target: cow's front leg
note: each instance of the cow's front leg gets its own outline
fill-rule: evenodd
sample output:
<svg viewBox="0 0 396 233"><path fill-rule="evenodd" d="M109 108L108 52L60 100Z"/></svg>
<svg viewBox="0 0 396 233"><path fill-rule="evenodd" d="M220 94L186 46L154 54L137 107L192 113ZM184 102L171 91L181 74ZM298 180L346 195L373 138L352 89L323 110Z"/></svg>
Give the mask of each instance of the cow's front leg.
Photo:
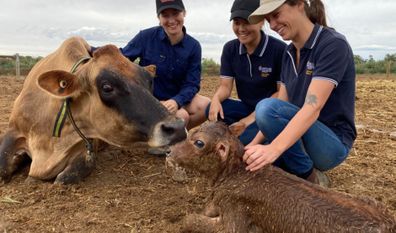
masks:
<svg viewBox="0 0 396 233"><path fill-rule="evenodd" d="M59 184L74 184L79 183L82 179L86 177L91 173L95 166L96 158L95 153L92 153L92 155L80 155L75 157L65 168L62 172L58 174L56 178L54 183Z"/></svg>
<svg viewBox="0 0 396 233"><path fill-rule="evenodd" d="M18 169L21 164L29 158L26 153L22 153L16 154L17 148L18 150L20 144L25 140L21 139L18 139L11 134L7 134L2 137L0 148L0 185L9 182L13 173Z"/></svg>

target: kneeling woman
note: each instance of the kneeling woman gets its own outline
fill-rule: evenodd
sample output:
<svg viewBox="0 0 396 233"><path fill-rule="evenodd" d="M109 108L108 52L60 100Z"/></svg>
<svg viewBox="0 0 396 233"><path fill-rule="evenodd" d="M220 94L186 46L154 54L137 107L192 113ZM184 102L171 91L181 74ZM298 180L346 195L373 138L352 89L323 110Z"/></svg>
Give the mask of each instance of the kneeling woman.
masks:
<svg viewBox="0 0 396 233"><path fill-rule="evenodd" d="M315 183L321 183L321 178L326 177L319 171L326 171L335 167L345 160L351 148L356 137L356 132L354 120L355 98L355 73L353 55L352 51L345 37L331 28L327 27L323 3L319 0L289 0L281 1L270 0L262 2L259 8L249 16L249 20L253 23L264 19L268 21L272 30L276 31L284 40L292 40L282 60L281 86L277 99L272 98L261 101L256 107L256 121L260 131L254 140L245 148L244 161L248 164L247 169L253 171L271 163L291 173ZM263 141L264 137L271 143L265 145L258 144Z"/></svg>

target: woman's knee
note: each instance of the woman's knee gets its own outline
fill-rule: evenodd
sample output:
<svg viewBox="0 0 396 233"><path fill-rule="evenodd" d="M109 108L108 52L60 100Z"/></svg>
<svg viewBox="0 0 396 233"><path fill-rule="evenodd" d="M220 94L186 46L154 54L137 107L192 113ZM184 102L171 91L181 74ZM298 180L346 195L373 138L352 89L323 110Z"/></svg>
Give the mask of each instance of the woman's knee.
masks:
<svg viewBox="0 0 396 233"><path fill-rule="evenodd" d="M276 106L279 106L282 101L278 99L274 98L267 98L262 100L256 105L255 114L257 126L269 124L272 119L274 119L277 114L277 109L280 109Z"/></svg>
<svg viewBox="0 0 396 233"><path fill-rule="evenodd" d="M186 125L187 125L190 119L190 116L186 109L182 108L181 107L178 111L177 109L176 115L175 113L176 117L177 117L184 120L185 124Z"/></svg>
<svg viewBox="0 0 396 233"><path fill-rule="evenodd" d="M186 109L191 116L191 114L202 113L204 116L205 112L205 111L210 103L210 99L208 97L200 95L197 94L192 100L190 104L186 106Z"/></svg>
<svg viewBox="0 0 396 233"><path fill-rule="evenodd" d="M195 111L197 112L204 113L207 108L208 107L210 103L210 99L208 97L199 95L195 95L197 96L194 99L196 100L194 104Z"/></svg>

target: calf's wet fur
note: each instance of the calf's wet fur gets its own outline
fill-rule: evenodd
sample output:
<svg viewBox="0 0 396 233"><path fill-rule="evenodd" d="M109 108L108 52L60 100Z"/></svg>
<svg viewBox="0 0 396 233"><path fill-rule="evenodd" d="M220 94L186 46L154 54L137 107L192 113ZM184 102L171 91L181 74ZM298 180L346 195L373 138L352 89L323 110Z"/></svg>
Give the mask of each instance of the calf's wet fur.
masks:
<svg viewBox="0 0 396 233"><path fill-rule="evenodd" d="M243 146L237 137L235 128L230 130L227 126L221 123L208 122L188 135L186 140L171 147L171 151L166 161L167 172L170 173L177 168L182 167L200 174L207 178L213 189L209 203L203 214L194 214L187 216L180 232L219 232L232 233L287 232L292 233L315 232L337 233L344 232L396 232L396 218L378 202L368 198L358 197L324 188L287 173L280 169L271 165L265 167L255 172L245 171L246 164L241 160L244 152Z"/></svg>

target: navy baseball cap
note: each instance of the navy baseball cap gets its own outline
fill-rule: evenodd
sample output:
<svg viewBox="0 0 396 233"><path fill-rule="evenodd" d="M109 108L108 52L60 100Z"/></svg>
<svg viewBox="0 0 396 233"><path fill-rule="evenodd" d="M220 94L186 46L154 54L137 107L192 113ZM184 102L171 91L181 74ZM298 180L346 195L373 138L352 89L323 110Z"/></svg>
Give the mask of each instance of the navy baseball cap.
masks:
<svg viewBox="0 0 396 233"><path fill-rule="evenodd" d="M231 14L230 21L234 19L235 18L241 18L247 20L248 20L250 14L254 12L259 6L260 4L260 0L235 0L232 6L231 10Z"/></svg>
<svg viewBox="0 0 396 233"><path fill-rule="evenodd" d="M157 14L159 15L163 10L171 8L174 9L181 11L183 11L185 10L184 5L182 0L156 0L156 2Z"/></svg>

